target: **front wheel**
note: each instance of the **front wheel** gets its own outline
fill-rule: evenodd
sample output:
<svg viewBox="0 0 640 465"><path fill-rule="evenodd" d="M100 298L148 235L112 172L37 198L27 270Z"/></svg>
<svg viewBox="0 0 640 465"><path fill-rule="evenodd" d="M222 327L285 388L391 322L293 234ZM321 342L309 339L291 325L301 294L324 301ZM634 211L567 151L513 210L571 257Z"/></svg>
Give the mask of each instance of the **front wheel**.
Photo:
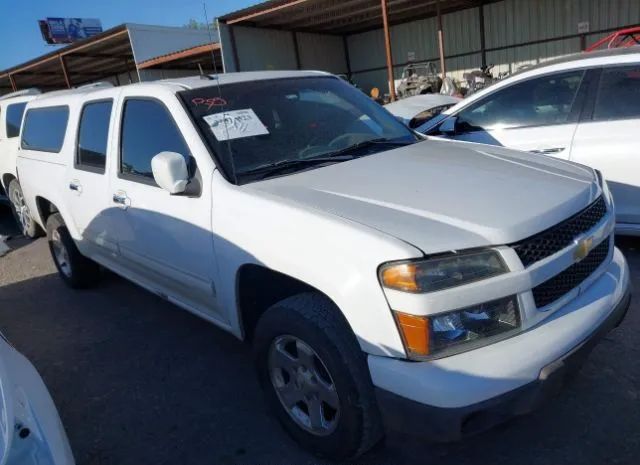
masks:
<svg viewBox="0 0 640 465"><path fill-rule="evenodd" d="M100 274L100 268L96 263L82 255L78 249L66 226L62 217L59 213L54 213L48 219L46 225L48 242L51 254L55 265L62 279L72 288L84 288L91 287L99 282Z"/></svg>
<svg viewBox="0 0 640 465"><path fill-rule="evenodd" d="M27 207L21 187L18 181L15 179L10 182L8 189L8 193L12 211L13 214L21 233L28 238L35 238L41 235L42 231L32 217L28 207Z"/></svg>
<svg viewBox="0 0 640 465"><path fill-rule="evenodd" d="M374 446L382 437L382 426L365 357L354 335L337 308L325 296L309 293L287 298L268 309L258 323L255 334L254 349L259 377L268 402L288 433L301 445L317 455L334 459L344 459L356 457Z"/></svg>

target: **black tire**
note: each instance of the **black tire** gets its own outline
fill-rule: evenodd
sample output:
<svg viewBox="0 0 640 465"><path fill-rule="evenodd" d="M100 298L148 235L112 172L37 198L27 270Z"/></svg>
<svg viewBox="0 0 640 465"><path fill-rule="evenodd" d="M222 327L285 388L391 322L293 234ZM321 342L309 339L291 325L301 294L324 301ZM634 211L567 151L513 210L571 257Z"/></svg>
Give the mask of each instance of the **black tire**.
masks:
<svg viewBox="0 0 640 465"><path fill-rule="evenodd" d="M306 449L319 456L339 460L357 457L371 448L383 438L382 425L365 356L348 324L334 304L321 294L305 293L288 298L270 307L259 320L254 337L254 353L260 382L264 390L267 402L289 434ZM269 356L272 345L281 338L292 336L301 340L314 350L326 368L338 396L340 407L334 430L326 435L320 436L309 432L296 422L280 400L272 381L269 366Z"/></svg>
<svg viewBox="0 0 640 465"><path fill-rule="evenodd" d="M100 276L100 269L99 265L82 255L77 248L60 214L55 212L47 220L46 227L49 246L53 261L61 277L68 286L75 289L87 288L95 286L99 282ZM58 256L57 251L59 246L63 247L66 253L64 261Z"/></svg>
<svg viewBox="0 0 640 465"><path fill-rule="evenodd" d="M21 187L18 181L15 179L9 183L8 190L8 196L10 201L12 213L20 231L24 236L29 238L34 239L42 235L43 231L34 220L24 202L24 198Z"/></svg>

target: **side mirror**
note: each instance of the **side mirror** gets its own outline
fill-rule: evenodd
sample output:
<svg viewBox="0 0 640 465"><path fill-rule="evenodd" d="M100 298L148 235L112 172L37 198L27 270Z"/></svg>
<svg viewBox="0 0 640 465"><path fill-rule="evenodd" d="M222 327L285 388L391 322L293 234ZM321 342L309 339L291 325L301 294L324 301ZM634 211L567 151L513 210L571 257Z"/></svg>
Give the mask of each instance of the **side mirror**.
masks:
<svg viewBox="0 0 640 465"><path fill-rule="evenodd" d="M440 133L447 135L455 135L456 131L457 117L453 116L451 116L443 121L440 125L439 129Z"/></svg>
<svg viewBox="0 0 640 465"><path fill-rule="evenodd" d="M164 151L159 153L153 157L151 163L152 171L156 184L171 194L179 194L185 192L189 178L187 165L183 156L177 153Z"/></svg>

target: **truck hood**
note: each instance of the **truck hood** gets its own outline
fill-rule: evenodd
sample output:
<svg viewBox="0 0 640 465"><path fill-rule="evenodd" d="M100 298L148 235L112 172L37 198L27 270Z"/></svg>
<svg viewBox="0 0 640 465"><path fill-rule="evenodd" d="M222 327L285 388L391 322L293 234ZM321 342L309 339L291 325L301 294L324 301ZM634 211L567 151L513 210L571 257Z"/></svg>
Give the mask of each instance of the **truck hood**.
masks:
<svg viewBox="0 0 640 465"><path fill-rule="evenodd" d="M553 158L486 145L445 141L428 140L423 142L345 162L252 184L247 187L373 228L418 247L426 254L477 247L512 243L549 228L584 208L601 193L592 169Z"/></svg>

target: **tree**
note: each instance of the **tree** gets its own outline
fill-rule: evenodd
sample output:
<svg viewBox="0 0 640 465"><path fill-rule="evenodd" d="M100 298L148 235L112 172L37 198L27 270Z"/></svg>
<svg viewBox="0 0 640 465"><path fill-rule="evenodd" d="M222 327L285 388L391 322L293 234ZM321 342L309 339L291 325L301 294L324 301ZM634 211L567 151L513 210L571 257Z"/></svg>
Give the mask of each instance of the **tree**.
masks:
<svg viewBox="0 0 640 465"><path fill-rule="evenodd" d="M203 30L207 30L208 28L206 23L202 22L200 22L192 18L183 27L190 29ZM215 17L211 22L210 27L213 31L217 30L217 22Z"/></svg>

